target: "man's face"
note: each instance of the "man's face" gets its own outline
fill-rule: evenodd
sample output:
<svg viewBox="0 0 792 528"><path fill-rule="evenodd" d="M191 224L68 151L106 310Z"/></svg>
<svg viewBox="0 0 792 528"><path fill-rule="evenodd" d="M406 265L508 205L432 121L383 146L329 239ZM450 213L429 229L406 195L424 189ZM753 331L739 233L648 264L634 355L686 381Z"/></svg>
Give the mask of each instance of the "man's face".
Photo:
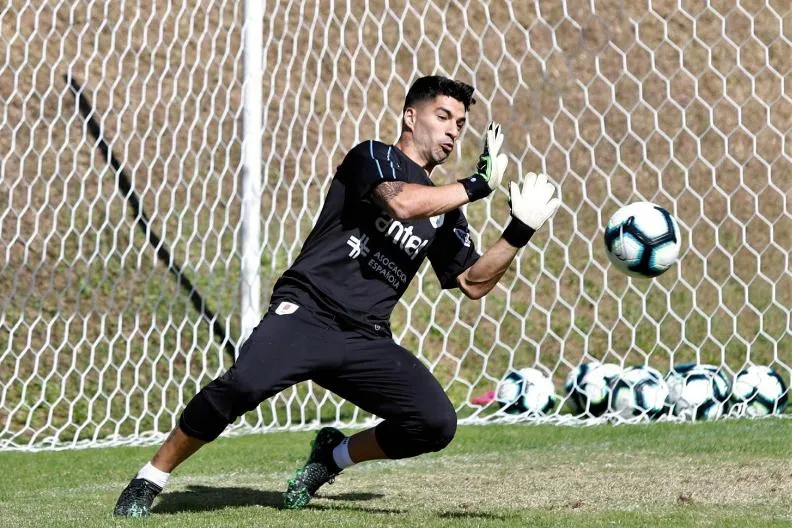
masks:
<svg viewBox="0 0 792 528"><path fill-rule="evenodd" d="M408 108L407 112L413 111L413 116L404 116L412 121L413 140L417 150L432 166L444 163L450 155L466 123L466 115L464 104L460 101L448 96L437 96L432 100L423 102L413 107Z"/></svg>

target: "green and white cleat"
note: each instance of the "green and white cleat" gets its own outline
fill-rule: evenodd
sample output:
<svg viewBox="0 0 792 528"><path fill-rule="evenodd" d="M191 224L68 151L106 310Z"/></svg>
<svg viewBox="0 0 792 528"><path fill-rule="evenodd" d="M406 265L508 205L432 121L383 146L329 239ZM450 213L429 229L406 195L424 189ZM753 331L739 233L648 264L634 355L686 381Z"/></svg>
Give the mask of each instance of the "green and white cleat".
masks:
<svg viewBox="0 0 792 528"><path fill-rule="evenodd" d="M284 507L290 509L299 509L307 505L318 489L325 483L332 483L341 470L334 462L333 453L334 448L346 438L342 432L332 427L326 427L319 430L312 443L312 448L309 456L304 466L297 470L296 476L288 481L288 487L284 495Z"/></svg>
<svg viewBox="0 0 792 528"><path fill-rule="evenodd" d="M149 516L152 504L157 495L162 491L162 488L143 478L134 478L121 493L115 506L113 513L114 516L129 517L145 517Z"/></svg>

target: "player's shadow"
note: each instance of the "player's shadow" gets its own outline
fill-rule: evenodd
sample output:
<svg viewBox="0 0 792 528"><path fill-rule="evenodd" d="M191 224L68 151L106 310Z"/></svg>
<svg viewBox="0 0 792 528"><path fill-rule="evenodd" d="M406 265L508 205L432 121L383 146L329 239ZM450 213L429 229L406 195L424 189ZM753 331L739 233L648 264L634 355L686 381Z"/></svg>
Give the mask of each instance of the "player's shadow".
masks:
<svg viewBox="0 0 792 528"><path fill-rule="evenodd" d="M229 507L260 506L283 509L283 492L240 487L215 487L199 485L190 485L184 490L169 492L160 495L159 499L152 509L153 514L172 514L184 512L202 512L223 509ZM350 501L363 501L378 498L383 495L370 493L346 493L329 496L321 496L326 499Z"/></svg>

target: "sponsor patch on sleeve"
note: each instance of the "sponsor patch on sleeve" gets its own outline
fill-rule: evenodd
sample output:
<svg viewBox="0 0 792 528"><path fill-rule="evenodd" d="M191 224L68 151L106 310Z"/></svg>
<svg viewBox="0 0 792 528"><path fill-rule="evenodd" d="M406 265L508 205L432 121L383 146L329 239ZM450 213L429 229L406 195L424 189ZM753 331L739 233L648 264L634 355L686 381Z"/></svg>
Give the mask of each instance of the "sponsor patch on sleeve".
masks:
<svg viewBox="0 0 792 528"><path fill-rule="evenodd" d="M471 243L469 232L465 230L458 228L454 228L454 232L459 239L465 247L470 247Z"/></svg>

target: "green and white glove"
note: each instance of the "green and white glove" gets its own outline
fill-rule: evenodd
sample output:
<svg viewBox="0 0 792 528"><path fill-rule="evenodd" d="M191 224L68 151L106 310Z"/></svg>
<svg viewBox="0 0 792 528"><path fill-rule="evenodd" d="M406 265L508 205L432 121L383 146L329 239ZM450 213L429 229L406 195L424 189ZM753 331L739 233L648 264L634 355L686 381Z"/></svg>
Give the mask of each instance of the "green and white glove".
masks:
<svg viewBox="0 0 792 528"><path fill-rule="evenodd" d="M518 248L526 245L534 233L550 218L555 214L561 203L560 196L553 198L556 189L555 185L549 182L545 174L536 174L531 172L525 175L521 191L516 182L511 182L509 202L510 203L512 219L503 234L504 239L511 245Z"/></svg>
<svg viewBox="0 0 792 528"><path fill-rule="evenodd" d="M507 155L499 152L505 138L499 124L495 122L491 122L486 131L483 151L479 158L475 173L467 178L458 181L464 186L470 202L485 198L499 186L505 172L508 161Z"/></svg>

